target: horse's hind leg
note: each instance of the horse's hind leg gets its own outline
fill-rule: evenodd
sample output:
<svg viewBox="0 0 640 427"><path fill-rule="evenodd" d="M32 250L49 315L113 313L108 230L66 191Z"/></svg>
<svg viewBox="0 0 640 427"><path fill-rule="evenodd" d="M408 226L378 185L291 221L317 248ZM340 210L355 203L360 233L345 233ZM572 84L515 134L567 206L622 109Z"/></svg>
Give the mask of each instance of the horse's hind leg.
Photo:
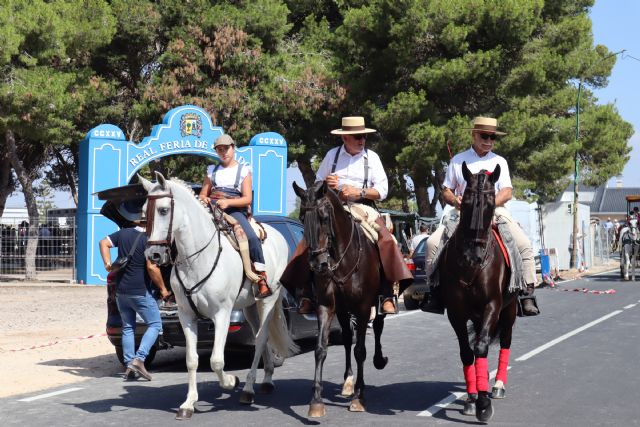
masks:
<svg viewBox="0 0 640 427"><path fill-rule="evenodd" d="M357 365L357 377L355 387L354 396L348 409L353 412L365 412L364 393L364 389L365 385L364 380L364 362L366 358L366 350L365 341L367 325L370 312L368 308L365 313L363 313L357 317L356 326L356 332L357 336L356 343L354 350L354 354Z"/></svg>
<svg viewBox="0 0 640 427"><path fill-rule="evenodd" d="M324 305L319 305L317 309L319 328L319 333L315 353L315 371L313 387L313 395L309 407L308 416L313 418L325 416L326 412L325 406L322 400L322 375L323 365L326 358L329 338L330 327L334 314L334 308L329 308Z"/></svg>
<svg viewBox="0 0 640 427"><path fill-rule="evenodd" d="M350 314L345 310L341 310L337 315L341 328L342 340L345 352L345 364L344 381L341 393L342 397L351 397L354 392L354 379L352 370L351 353L353 332Z"/></svg>
<svg viewBox="0 0 640 427"><path fill-rule="evenodd" d="M381 341L381 337L384 326L384 315L379 315L377 314L374 319L373 323L373 327L375 342L374 358L373 359L374 367L379 370L384 369L388 362L388 357L383 356L382 349Z"/></svg>
<svg viewBox="0 0 640 427"><path fill-rule="evenodd" d="M198 365L197 342L197 318L193 315L187 315L179 312L179 316L186 342L186 365L188 372L188 392L186 400L181 405L176 416L176 420L190 420L194 412L194 406L198 399L197 382L197 377L196 377Z"/></svg>
<svg viewBox="0 0 640 427"><path fill-rule="evenodd" d="M265 352L270 352L267 343L269 332L269 324L273 312L272 307L277 298L267 301L263 301L256 303L262 305L259 309L261 312L259 316L260 323L255 336L255 349L253 361L250 369L247 375L244 387L240 397L240 403L245 404L252 404L254 401L254 386L256 378L256 373L260 358L265 356ZM268 381L273 391L273 384L271 381L271 376L273 373L273 360L270 353L265 358L265 382L269 374ZM268 373L268 362L270 365L270 373ZM269 386L264 387L269 388Z"/></svg>

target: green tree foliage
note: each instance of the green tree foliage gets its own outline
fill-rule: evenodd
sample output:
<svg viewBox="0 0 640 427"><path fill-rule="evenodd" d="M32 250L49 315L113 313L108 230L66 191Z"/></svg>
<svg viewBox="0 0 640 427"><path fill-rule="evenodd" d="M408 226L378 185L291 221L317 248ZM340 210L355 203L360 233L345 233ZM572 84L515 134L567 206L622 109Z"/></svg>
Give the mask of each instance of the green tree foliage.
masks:
<svg viewBox="0 0 640 427"><path fill-rule="evenodd" d="M344 22L335 31L334 46L350 102L371 114L381 134L379 148L384 164L409 175L413 182L420 215L430 216L434 214L444 176L444 168L451 155L469 147L471 139L466 129L475 115L495 116L509 135L496 144L495 151L507 158L518 196L536 197L544 201L554 198L567 184L576 150L586 162L583 179L592 184L600 184L621 171L628 158L631 127L621 119L612 106L598 106L586 90L581 104L583 132L579 141L575 141L576 84L581 79L590 87L603 87L615 60L604 46L593 46L588 10L593 1L545 2L541 0L435 0L377 1L350 2L342 7ZM435 187L434 197L429 200L428 187Z"/></svg>

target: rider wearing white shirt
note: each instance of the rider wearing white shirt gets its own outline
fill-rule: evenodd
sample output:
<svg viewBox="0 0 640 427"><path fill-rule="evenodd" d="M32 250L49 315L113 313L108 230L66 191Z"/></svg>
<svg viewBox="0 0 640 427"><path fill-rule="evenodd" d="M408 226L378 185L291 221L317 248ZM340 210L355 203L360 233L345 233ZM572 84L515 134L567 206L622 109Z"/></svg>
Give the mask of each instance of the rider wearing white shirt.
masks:
<svg viewBox="0 0 640 427"><path fill-rule="evenodd" d="M216 165L210 165L207 169L207 175L204 180L199 199L207 204L215 205L236 220L241 228L236 230L236 234L244 233L247 237L250 257L258 277L258 293L257 298L264 298L272 294L268 286L262 243L249 223L247 216L252 200L252 179L250 166L238 163L235 159L235 143L229 135L224 134L217 138L214 144L214 148L220 159L220 163Z"/></svg>
<svg viewBox="0 0 640 427"><path fill-rule="evenodd" d="M363 116L342 117L342 127L330 132L341 137L343 144L330 150L321 163L316 175L317 181L325 181L329 187L336 191L344 203L350 202L367 213L370 220L375 220L379 226L377 243L386 282L381 309L382 314L389 314L397 312L393 295L393 282L400 282L401 289L414 278L408 269L393 237L380 218L374 202L386 198L388 191L388 180L378 154L365 147L367 134L376 132L375 129L366 128ZM304 239L298 246L287 268L279 280L289 289L293 288L293 282L303 282L305 287L299 313L312 313L313 307L309 298L311 294L310 284L311 278L308 257L308 247Z"/></svg>
<svg viewBox="0 0 640 427"><path fill-rule="evenodd" d="M512 218L509 211L503 205L512 198L512 186L507 161L502 157L492 152L493 146L497 137L506 133L497 131L497 119L485 117L475 117L472 132L473 143L471 148L454 156L448 166L443 186L443 199L459 211L466 183L462 173L462 163L466 162L468 168L474 175L484 169L492 173L498 164L501 169L499 178L495 185L496 194L495 201L496 206L494 215L495 219L499 218L506 223L522 258L524 279L527 285L527 289L522 300L523 313L527 315L537 315L539 311L533 298L533 292L536 281L534 256L529 239L520 227ZM441 225L427 240L426 264L427 268L433 271L434 258L442 237L445 227ZM426 311L442 313L443 308L438 300L436 291L422 308Z"/></svg>

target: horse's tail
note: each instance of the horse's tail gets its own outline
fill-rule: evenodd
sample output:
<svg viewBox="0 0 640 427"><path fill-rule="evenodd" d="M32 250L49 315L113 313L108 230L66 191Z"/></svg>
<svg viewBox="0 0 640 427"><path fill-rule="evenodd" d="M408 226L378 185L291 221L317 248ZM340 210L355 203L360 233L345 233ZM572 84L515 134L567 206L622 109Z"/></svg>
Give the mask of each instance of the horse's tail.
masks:
<svg viewBox="0 0 640 427"><path fill-rule="evenodd" d="M298 345L293 340L289 332L282 305L283 292L279 292L278 299L275 304L274 311L269 324L269 342L273 349L282 357L287 357L299 353L300 349Z"/></svg>

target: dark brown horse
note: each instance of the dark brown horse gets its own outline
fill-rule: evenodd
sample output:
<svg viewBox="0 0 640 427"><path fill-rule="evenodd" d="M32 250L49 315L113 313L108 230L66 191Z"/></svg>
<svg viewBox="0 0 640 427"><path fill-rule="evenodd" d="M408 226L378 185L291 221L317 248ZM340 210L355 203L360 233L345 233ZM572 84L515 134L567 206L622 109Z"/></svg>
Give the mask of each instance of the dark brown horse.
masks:
<svg viewBox="0 0 640 427"><path fill-rule="evenodd" d="M493 172L481 171L477 174L472 174L464 162L461 170L467 185L463 195L459 225L449 241L438 263L442 297L448 313L449 320L457 336L468 396L463 412L468 415L475 414L478 420L485 422L491 418L493 411L488 391L488 369L487 356L490 344L493 339L499 338L501 347L495 385L492 391L494 398L504 398L504 385L507 381L507 370L513 327L516 317L516 293L509 291L510 272L497 240L492 231L492 223L495 207L495 184L500 174L500 165ZM473 337L470 341L469 329ZM472 326L467 327L469 320Z"/></svg>
<svg viewBox="0 0 640 427"><path fill-rule="evenodd" d="M300 216L304 224L304 237L309 247L309 262L314 279L319 329L319 334L315 354L316 361L313 394L308 414L311 418L325 416L325 408L322 399L322 371L327 352L330 327L333 317L337 315L342 331L346 363L342 393L346 397L353 395L349 411L365 412L363 364L366 357L365 338L371 307L375 305L382 288L384 277L377 248L364 234L361 228L345 210L337 194L323 181L315 184L306 191L293 184L295 192L301 199ZM375 342L374 367L382 370L389 360L382 355L380 340L385 316L377 315L373 323ZM357 364L357 377L354 388L351 364L352 329L351 322L352 316L355 321L356 339L354 354Z"/></svg>

